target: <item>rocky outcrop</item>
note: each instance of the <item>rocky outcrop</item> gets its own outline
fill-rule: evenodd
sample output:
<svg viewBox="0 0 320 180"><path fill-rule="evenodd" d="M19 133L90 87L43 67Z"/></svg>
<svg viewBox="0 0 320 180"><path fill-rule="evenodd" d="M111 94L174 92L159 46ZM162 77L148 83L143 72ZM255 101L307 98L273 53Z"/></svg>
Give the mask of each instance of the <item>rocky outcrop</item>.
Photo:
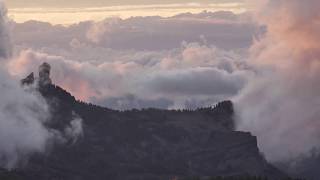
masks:
<svg viewBox="0 0 320 180"><path fill-rule="evenodd" d="M26 86L34 84L36 81L39 86L47 86L52 84L52 81L50 77L51 66L48 63L44 62L44 63L40 65L38 69L39 69L39 76L37 77L36 78L33 72L31 73L25 78L21 80L21 84L24 86Z"/></svg>
<svg viewBox="0 0 320 180"><path fill-rule="evenodd" d="M21 80L21 84L24 85L29 85L34 84L35 79L34 74L33 72L30 74L25 78Z"/></svg>
<svg viewBox="0 0 320 180"><path fill-rule="evenodd" d="M44 86L47 85L52 84L52 79L51 81L50 74L51 66L47 63L46 62L44 63L43 64L39 66L39 84L40 86Z"/></svg>

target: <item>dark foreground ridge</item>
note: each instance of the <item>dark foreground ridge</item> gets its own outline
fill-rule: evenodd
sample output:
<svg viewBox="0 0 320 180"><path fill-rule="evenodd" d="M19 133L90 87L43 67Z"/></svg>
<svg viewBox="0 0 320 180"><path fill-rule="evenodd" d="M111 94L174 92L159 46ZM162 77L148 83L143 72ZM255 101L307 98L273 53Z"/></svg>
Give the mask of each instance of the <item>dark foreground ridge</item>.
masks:
<svg viewBox="0 0 320 180"><path fill-rule="evenodd" d="M58 86L51 84L49 67L45 65L41 68L45 71L39 74L39 90L51 107L53 116L50 125L58 129L70 121L70 117L76 112L83 120L83 136L75 143L67 145L56 146L46 155L34 155L27 165L10 172L2 171L2 176L8 178L30 180L123 180L164 180L181 179L189 177L238 176L254 176L269 177L269 179L280 179L287 177L267 162L261 154L257 146L257 139L249 133L235 131L234 127L232 102L228 101L221 102L214 107L191 110L163 110L153 109L117 111L78 101L69 93ZM21 82L25 84L32 84L36 80L33 74Z"/></svg>

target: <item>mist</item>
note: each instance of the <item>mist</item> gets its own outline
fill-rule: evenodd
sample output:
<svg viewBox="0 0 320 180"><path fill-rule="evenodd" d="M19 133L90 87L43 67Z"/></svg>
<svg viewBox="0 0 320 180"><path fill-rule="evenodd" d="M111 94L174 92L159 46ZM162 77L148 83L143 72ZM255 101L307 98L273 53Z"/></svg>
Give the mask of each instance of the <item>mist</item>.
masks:
<svg viewBox="0 0 320 180"><path fill-rule="evenodd" d="M237 126L238 130L249 131L258 136L260 149L270 161L281 161L299 157L297 156L308 154L311 150L319 148L320 126L320 104L319 93L320 87L319 83L320 69L320 43L320 25L319 23L320 13L318 9L320 2L316 0L308 0L304 1L294 0L269 0L256 2L257 10L254 12L257 22L267 26L267 33L263 36L259 37L250 49L250 64L256 68L257 72L248 85L235 99L235 104L237 115L239 119Z"/></svg>
<svg viewBox="0 0 320 180"><path fill-rule="evenodd" d="M7 70L7 65L10 61L12 49L8 24L8 19L6 15L6 9L3 3L0 1L0 84L0 93L1 91L0 101L0 167L11 169L26 163L31 155L35 153L44 153L50 145L56 142L59 143L70 138L75 140L82 132L82 125L81 121L78 117L71 121L70 125L67 125L64 132L60 132L49 128L45 125L50 119L50 108L47 103L36 89L36 85L28 87L22 87L19 80L9 74Z"/></svg>

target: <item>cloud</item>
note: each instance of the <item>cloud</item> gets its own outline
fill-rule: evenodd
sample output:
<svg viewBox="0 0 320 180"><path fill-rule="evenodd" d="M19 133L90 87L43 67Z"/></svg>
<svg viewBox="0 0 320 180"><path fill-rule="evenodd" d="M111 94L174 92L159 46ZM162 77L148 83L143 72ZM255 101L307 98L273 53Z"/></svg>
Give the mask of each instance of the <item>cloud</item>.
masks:
<svg viewBox="0 0 320 180"><path fill-rule="evenodd" d="M202 11L231 11L237 13L245 12L247 7L241 2L224 3L218 2L205 3L197 2L183 2L177 3L169 2L153 3L149 2L141 4L135 2L131 2L127 4L116 5L110 6L105 2L98 5L91 1L86 1L86 6L79 6L79 2L69 8L66 2L60 3L55 0L54 4L49 6L39 7L41 3L35 3L36 6L32 5L34 2L23 3L22 8L21 5L10 9L10 15L16 22L25 22L29 20L34 20L48 22L55 24L73 24L82 21L86 21L90 20L95 21L100 21L107 17L114 17L127 18L141 16L156 16L167 17L186 12L199 13ZM57 5L62 5L61 7L57 7ZM9 5L12 0L8 1Z"/></svg>
<svg viewBox="0 0 320 180"><path fill-rule="evenodd" d="M246 76L245 72L240 71L233 73L229 73L225 70L214 67L198 67L194 68L190 68L177 70L162 71L154 74L146 80L147 82L147 86L150 86L152 92L160 92L164 94L177 94L192 95L196 94L207 95L233 95L237 93L245 84Z"/></svg>
<svg viewBox="0 0 320 180"><path fill-rule="evenodd" d="M219 48L228 49L249 48L255 35L261 33L259 28L253 24L247 14L236 15L230 12L216 12L214 13L205 11L198 14L193 14L187 13L172 17L167 18L155 16L156 17L137 17L125 19L115 18L110 18L97 22L88 21L68 26L52 25L48 23L44 23L33 21L22 23L13 23L13 33L16 35L12 38L15 45L39 49L47 48L55 49L59 48L63 49L70 50L70 43L77 41L90 45L94 48L101 47L122 50L152 50L154 51L167 50L179 47L182 41L191 42L200 41L205 39L208 44L212 44Z"/></svg>
<svg viewBox="0 0 320 180"><path fill-rule="evenodd" d="M66 140L73 137L68 137L68 135L79 131L79 123L71 123L70 129L65 132L60 132L45 126L50 120L50 112L47 103L33 86L23 88L20 84L20 81L10 75L7 70L7 64L10 63L11 53L12 52L10 38L8 30L8 22L5 9L2 2L0 4L0 85L0 148L0 167L11 169L27 161L30 155L34 153L40 153L45 152L48 147L48 144L56 142L58 136Z"/></svg>
<svg viewBox="0 0 320 180"><path fill-rule="evenodd" d="M179 48L160 52L148 51L126 51L108 50L110 61L95 61L93 62L74 59L68 59L63 56L56 56L38 52L31 50L22 51L19 55L10 62L10 72L21 76L25 75L34 70L37 66L43 62L47 62L51 64L53 69L52 75L53 81L74 94L77 98L101 104L107 100L115 101L119 103L129 100L124 107L133 108L145 107L150 104L152 107L171 108L181 108L185 107L185 103L197 100L198 102L202 101L208 103L208 99L215 100L210 102L213 104L218 100L233 96L244 87L251 72L247 67L243 59L236 59L240 56L238 52L221 50L207 45L202 45L198 43L185 43ZM113 108L123 108L113 103L105 103L108 105L114 105ZM158 102L161 104L157 105L153 102ZM85 49L88 47L81 47Z"/></svg>
<svg viewBox="0 0 320 180"><path fill-rule="evenodd" d="M0 58L2 58L0 72L0 88L1 94L0 99L1 103L0 108L0 166L10 168L14 167L21 157L27 155L32 152L40 152L45 148L46 140L50 138L50 134L42 124L47 120L48 108L42 99L37 97L40 95L28 93L20 87L20 85L9 76L4 67L7 59L9 56L11 51L10 46L9 34L7 30L7 20L5 7L1 1L0 8Z"/></svg>
<svg viewBox="0 0 320 180"><path fill-rule="evenodd" d="M319 43L320 37L319 32L320 28L319 21L320 14L316 7L319 7L320 2L315 0L308 0L304 1L294 0L269 0L260 2L256 16L258 21L262 24L266 24L267 28L267 33L258 39L251 49L251 64L255 66L258 72L236 100L236 108L240 120L238 125L238 129L252 132L259 137L259 146L266 155L269 160L276 161L293 158L319 147L320 128L319 118L320 114L319 97L320 88L319 83L320 68Z"/></svg>
<svg viewBox="0 0 320 180"><path fill-rule="evenodd" d="M130 5L141 6L159 6L164 5L168 6L169 5L174 6L177 4L186 4L186 5L190 4L190 6L196 4L209 4L214 3L222 5L227 4L234 4L243 3L244 0L200 0L196 1L199 3L194 3L193 1L187 0L164 0L159 3L159 1L153 0L137 0L133 2L134 1L128 0L112 0L108 1L100 0L93 0L89 2L85 0L70 0L66 2L59 0L35 0L25 5L25 1L21 0L11 0L7 2L9 7L23 7L27 6L36 7L42 6L40 7L48 7L46 6L53 7L88 7L95 6L93 7L110 6L122 5L126 6Z"/></svg>
<svg viewBox="0 0 320 180"><path fill-rule="evenodd" d="M9 36L9 33L8 28L6 25L6 24L8 20L6 16L7 10L4 5L2 1L0 1L0 28L1 26L0 33L0 42L3 42L1 43L0 44L0 58L6 58L10 56L11 52L11 40Z"/></svg>
<svg viewBox="0 0 320 180"><path fill-rule="evenodd" d="M71 122L70 120L70 125L66 127L65 126L64 133L65 139L70 141L71 139L72 143L73 143L77 142L78 138L82 137L84 135L83 132L83 122L82 118L78 116L74 111L73 113L73 118Z"/></svg>
<svg viewBox="0 0 320 180"><path fill-rule="evenodd" d="M126 19L114 18L108 18L100 22L93 22L89 21L71 25L66 27L33 21L20 24L13 23L15 51L15 56L10 64L10 73L22 78L32 71L36 71L37 66L46 60L53 66L53 81L71 92L80 99L119 109L152 107L167 108L175 108L209 106L220 100L227 99L234 95L244 87L252 71L245 62L246 54L245 49L249 47L254 35L262 33L261 29L254 24L248 14L237 15L230 12L203 12L198 14L187 13L168 18L160 17L138 17Z"/></svg>

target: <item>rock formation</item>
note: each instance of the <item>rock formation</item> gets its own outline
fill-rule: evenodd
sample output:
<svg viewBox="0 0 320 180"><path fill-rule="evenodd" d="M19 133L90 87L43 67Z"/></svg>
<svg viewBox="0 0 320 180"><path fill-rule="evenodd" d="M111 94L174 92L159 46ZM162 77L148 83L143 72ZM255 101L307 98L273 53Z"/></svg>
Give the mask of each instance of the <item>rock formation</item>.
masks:
<svg viewBox="0 0 320 180"><path fill-rule="evenodd" d="M51 66L47 63L46 62L44 63L43 64L39 66L39 84L40 86L44 86L47 85L52 84L52 79L51 81L50 74Z"/></svg>
<svg viewBox="0 0 320 180"><path fill-rule="evenodd" d="M21 84L24 85L29 85L34 84L35 79L34 74L33 72L30 74L25 78L21 80Z"/></svg>
<svg viewBox="0 0 320 180"><path fill-rule="evenodd" d="M25 78L21 80L21 83L24 87L26 85L31 85L37 82L39 86L44 86L51 85L52 83L52 81L50 77L50 73L51 67L48 63L44 62L44 63L40 65L38 69L39 69L39 77L37 78L35 77L33 72L31 73Z"/></svg>

